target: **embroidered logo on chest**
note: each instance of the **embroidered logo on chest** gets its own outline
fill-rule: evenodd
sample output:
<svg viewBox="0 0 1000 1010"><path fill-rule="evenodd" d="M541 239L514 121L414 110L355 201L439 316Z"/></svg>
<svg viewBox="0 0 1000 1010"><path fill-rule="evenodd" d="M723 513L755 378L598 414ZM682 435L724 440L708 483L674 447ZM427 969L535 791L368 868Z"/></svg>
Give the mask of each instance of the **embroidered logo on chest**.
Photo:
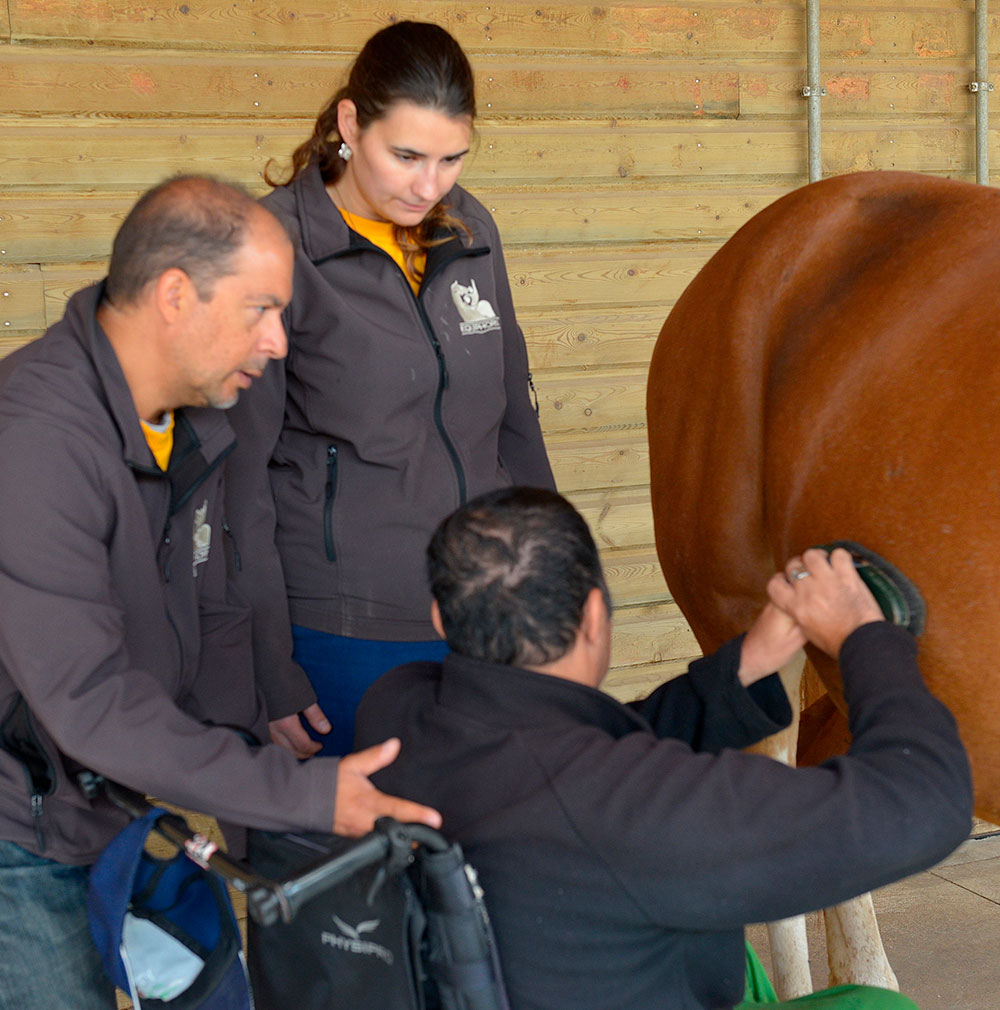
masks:
<svg viewBox="0 0 1000 1010"><path fill-rule="evenodd" d="M451 283L451 295L461 318L460 328L462 335L467 335L500 329L500 321L490 302L479 297L476 281L472 279L467 287L456 280Z"/></svg>
<svg viewBox="0 0 1000 1010"><path fill-rule="evenodd" d="M193 554L192 571L193 577L197 578L197 567L207 561L209 555L211 542L211 525L206 521L208 512L208 503L207 499L195 510L193 521Z"/></svg>

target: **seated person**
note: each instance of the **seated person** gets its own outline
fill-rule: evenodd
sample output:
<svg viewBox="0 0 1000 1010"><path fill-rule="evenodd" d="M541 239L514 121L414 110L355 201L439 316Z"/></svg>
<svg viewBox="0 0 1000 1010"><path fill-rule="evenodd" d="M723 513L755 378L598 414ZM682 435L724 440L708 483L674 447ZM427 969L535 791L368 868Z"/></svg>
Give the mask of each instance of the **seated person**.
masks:
<svg viewBox="0 0 1000 1010"><path fill-rule="evenodd" d="M808 550L768 582L769 603L749 630L636 703L622 705L598 689L609 665L610 605L597 551L584 520L563 497L543 489L507 488L474 499L440 523L428 550L433 622L453 651L440 663L412 663L389 672L370 688L358 713L358 747L397 735L408 757L374 776L378 787L435 807L481 877L494 926L513 1010L720 1010L738 1005L744 994L744 923L777 919L836 903L934 865L966 837L972 816L969 766L951 714L925 689L916 661L916 643L910 632L886 622L845 551ZM788 725L792 712L775 671L807 640L840 660L854 741L849 753L817 767L793 768L738 750ZM878 989L844 987L823 1007L914 1007L907 998Z"/></svg>

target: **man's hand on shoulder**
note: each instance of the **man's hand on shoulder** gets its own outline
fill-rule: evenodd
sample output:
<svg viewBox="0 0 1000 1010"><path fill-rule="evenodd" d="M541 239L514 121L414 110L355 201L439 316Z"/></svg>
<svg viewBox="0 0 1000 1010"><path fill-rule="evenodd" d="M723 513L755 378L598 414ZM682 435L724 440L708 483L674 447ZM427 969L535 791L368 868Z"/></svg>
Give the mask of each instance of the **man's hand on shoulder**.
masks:
<svg viewBox="0 0 1000 1010"><path fill-rule="evenodd" d="M829 655L836 658L845 639L861 625L885 619L879 605L856 571L850 552L840 547L828 555L823 549L812 548L789 560L783 573L776 573L767 584L770 600L797 623L808 640Z"/></svg>
<svg viewBox="0 0 1000 1010"><path fill-rule="evenodd" d="M380 744L346 756L340 759L337 776L337 788L333 830L337 834L357 837L371 831L378 816L390 816L401 822L420 822L434 828L440 828L442 821L440 814L431 808L380 792L369 780L369 776L392 763L399 753L401 744L398 738L392 738Z"/></svg>

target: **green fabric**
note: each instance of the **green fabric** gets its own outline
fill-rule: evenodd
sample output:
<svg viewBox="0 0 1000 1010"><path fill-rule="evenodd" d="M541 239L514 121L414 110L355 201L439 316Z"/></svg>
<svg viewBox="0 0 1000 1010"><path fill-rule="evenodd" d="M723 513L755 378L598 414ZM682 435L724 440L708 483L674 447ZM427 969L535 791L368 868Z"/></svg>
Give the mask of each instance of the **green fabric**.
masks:
<svg viewBox="0 0 1000 1010"><path fill-rule="evenodd" d="M771 1002L763 1003L750 1001L739 1004L734 1010L752 1010L757 1007L766 1006L771 1010L796 1010L800 1008L804 1010L920 1010L908 997L894 991L868 986L845 985L825 990L785 1002Z"/></svg>
<svg viewBox="0 0 1000 1010"><path fill-rule="evenodd" d="M765 1004L774 1004L778 1002L777 995L756 953L747 940L746 945L746 989L742 1006L751 1006Z"/></svg>
<svg viewBox="0 0 1000 1010"><path fill-rule="evenodd" d="M825 990L785 1002L779 1002L776 994L759 959L751 945L746 943L746 989L744 1001L733 1010L753 1010L764 1005L771 1010L795 1010L800 1007L804 1010L919 1010L914 1002L900 993L875 987L847 985Z"/></svg>

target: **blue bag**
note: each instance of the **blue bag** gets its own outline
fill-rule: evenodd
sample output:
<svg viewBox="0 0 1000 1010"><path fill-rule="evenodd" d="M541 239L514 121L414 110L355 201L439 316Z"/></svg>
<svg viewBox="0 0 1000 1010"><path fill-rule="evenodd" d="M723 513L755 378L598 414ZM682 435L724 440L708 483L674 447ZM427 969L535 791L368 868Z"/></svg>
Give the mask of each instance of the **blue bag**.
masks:
<svg viewBox="0 0 1000 1010"><path fill-rule="evenodd" d="M225 885L181 851L170 859L158 859L145 851L146 837L161 817L170 816L167 810L153 807L145 816L131 822L109 843L90 872L88 915L91 932L108 974L116 986L130 994L135 1010L253 1010L238 926Z"/></svg>

